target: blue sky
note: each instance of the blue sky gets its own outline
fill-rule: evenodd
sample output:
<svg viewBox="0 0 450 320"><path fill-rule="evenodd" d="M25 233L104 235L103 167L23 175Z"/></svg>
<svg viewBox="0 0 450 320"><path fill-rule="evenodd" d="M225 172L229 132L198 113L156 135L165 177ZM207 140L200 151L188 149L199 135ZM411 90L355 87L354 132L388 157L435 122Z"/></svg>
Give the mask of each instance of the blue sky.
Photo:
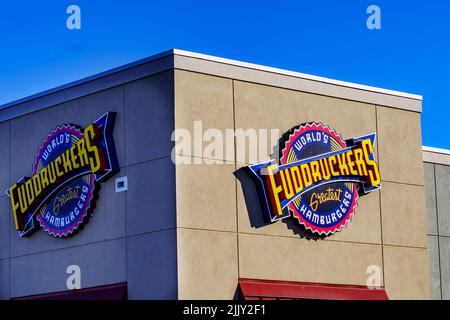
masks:
<svg viewBox="0 0 450 320"><path fill-rule="evenodd" d="M450 140L446 138L450 113L450 84L448 79L450 65L450 1L434 0L425 1L413 0L378 1L352 0L237 1L233 0L148 1L64 0L4 1L0 6L0 104L4 103L100 72L172 48L182 49L348 81L424 95L422 122L423 145L450 149ZM73 3L81 7L82 30L67 30L66 25L66 8ZM366 29L366 7L376 3L381 8L382 30Z"/></svg>

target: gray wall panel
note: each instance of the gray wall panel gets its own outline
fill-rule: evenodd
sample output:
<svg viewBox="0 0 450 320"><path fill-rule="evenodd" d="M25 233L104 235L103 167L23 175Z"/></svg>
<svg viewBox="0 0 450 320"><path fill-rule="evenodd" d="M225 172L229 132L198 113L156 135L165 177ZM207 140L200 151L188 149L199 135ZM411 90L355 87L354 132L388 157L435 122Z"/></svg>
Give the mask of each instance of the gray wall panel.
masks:
<svg viewBox="0 0 450 320"><path fill-rule="evenodd" d="M66 272L68 265L78 265L81 270L81 284L82 288L122 282L126 281L126 248L125 239L117 239L92 244L18 257L11 258L11 296L16 297L67 290L66 281L69 276Z"/></svg>
<svg viewBox="0 0 450 320"><path fill-rule="evenodd" d="M10 162L9 135L9 122L0 123L0 195L4 195L5 190L9 187L9 176Z"/></svg>
<svg viewBox="0 0 450 320"><path fill-rule="evenodd" d="M11 215L9 209L9 198L6 196L0 196L0 259L8 258L10 256L9 233L10 225L9 221Z"/></svg>
<svg viewBox="0 0 450 320"><path fill-rule="evenodd" d="M431 295L432 299L437 300L441 300L441 292L440 273L438 241L438 236L428 236L428 247L429 263L430 277Z"/></svg>
<svg viewBox="0 0 450 320"><path fill-rule="evenodd" d="M450 237L439 237L440 260L441 276L442 299L446 300L450 300Z"/></svg>
<svg viewBox="0 0 450 320"><path fill-rule="evenodd" d="M175 167L170 157L160 159L146 162L135 166L127 167L128 183L128 190L126 200L127 222L127 234L131 235L172 228L176 228L176 217L175 172Z"/></svg>
<svg viewBox="0 0 450 320"><path fill-rule="evenodd" d="M128 295L129 299L177 299L177 263L176 240L176 228L170 230L155 232L128 238L127 245L127 267Z"/></svg>
<svg viewBox="0 0 450 320"><path fill-rule="evenodd" d="M0 260L0 299L9 299L9 292L10 286L9 288L10 279L9 266L10 262L9 259L2 259L4 260Z"/></svg>
<svg viewBox="0 0 450 320"><path fill-rule="evenodd" d="M436 203L435 180L434 165L429 163L425 163L424 166L425 185L426 199L427 221L427 233L433 235L437 235L437 220Z"/></svg>
<svg viewBox="0 0 450 320"><path fill-rule="evenodd" d="M438 164L424 163L425 175L425 182L427 206L428 234L434 236L428 236L428 247L431 291L433 299L441 299L450 300L450 201L450 166L447 166Z"/></svg>
<svg viewBox="0 0 450 320"><path fill-rule="evenodd" d="M125 85L125 102L126 122L125 126L126 136L126 159L127 165L130 165L149 160L165 156L170 155L172 148L171 136L174 126L173 75L173 71L168 71L163 73Z"/></svg>
<svg viewBox="0 0 450 320"><path fill-rule="evenodd" d="M440 235L450 236L450 166L437 165L435 166L436 174L436 188L438 219L438 231Z"/></svg>

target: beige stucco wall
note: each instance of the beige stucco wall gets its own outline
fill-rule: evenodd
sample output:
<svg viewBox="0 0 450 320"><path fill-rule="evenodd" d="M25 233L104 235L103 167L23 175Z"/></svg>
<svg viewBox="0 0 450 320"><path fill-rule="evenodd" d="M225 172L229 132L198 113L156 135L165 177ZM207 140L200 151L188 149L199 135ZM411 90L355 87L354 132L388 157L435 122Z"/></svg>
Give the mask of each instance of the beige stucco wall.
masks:
<svg viewBox="0 0 450 320"><path fill-rule="evenodd" d="M280 129L281 134L295 125L309 121L324 122L345 138L355 137L376 131L378 140L375 149L382 180L382 189L360 198L355 216L344 231L321 241L310 241L297 237L282 221L257 229L251 228L240 184L231 173L246 164L236 162L235 156L222 164L185 164L176 166L177 227L179 299L231 299L235 295L239 277L248 278L356 285L366 285L368 267L375 264L381 268L382 283L391 299L429 299L428 269L423 167L422 163L420 113L347 100L175 69L175 127L192 130L194 121L203 121L203 131L209 128ZM192 157L187 151L178 157ZM268 146L267 155L271 152L272 146Z"/></svg>

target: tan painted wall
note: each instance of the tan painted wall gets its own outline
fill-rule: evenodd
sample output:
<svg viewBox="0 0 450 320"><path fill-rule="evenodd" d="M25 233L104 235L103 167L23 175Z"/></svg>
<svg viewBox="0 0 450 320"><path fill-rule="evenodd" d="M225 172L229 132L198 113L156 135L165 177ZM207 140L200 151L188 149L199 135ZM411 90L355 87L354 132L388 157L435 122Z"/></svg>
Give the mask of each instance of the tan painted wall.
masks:
<svg viewBox="0 0 450 320"><path fill-rule="evenodd" d="M238 277L249 278L357 285L366 285L368 265L378 265L383 270L382 281L391 299L418 299L429 298L428 272L423 169L422 163L420 113L334 98L185 71L175 70L175 127L192 130L194 120L203 120L203 130L210 128L266 128L279 128L281 133L302 122L313 121L326 123L346 139L377 131L376 156L379 162L383 189L360 198L355 216L345 230L322 241L310 241L297 237L282 221L259 229L251 228L240 184L231 173L245 164L234 161L211 165L178 165L176 169L179 299L232 299L236 292ZM191 157L193 153L185 152L181 157ZM267 155L271 152L272 146L268 146Z"/></svg>

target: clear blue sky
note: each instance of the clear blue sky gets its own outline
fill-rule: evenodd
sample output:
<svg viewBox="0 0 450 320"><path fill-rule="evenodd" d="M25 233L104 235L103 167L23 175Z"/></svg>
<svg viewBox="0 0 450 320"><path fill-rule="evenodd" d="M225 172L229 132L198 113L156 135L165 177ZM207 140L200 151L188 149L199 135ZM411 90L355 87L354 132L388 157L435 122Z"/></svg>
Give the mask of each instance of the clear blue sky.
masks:
<svg viewBox="0 0 450 320"><path fill-rule="evenodd" d="M5 103L172 48L182 49L312 74L337 79L424 95L422 122L424 145L450 149L450 141L447 137L450 114L450 1L438 0L388 0L384 1L346 0L239 1L233 0L138 1L74 0L3 1L0 7L0 104ZM372 4L380 5L383 24L381 30L366 29L366 8ZM81 7L82 29L71 31L66 28L66 9L71 3Z"/></svg>

